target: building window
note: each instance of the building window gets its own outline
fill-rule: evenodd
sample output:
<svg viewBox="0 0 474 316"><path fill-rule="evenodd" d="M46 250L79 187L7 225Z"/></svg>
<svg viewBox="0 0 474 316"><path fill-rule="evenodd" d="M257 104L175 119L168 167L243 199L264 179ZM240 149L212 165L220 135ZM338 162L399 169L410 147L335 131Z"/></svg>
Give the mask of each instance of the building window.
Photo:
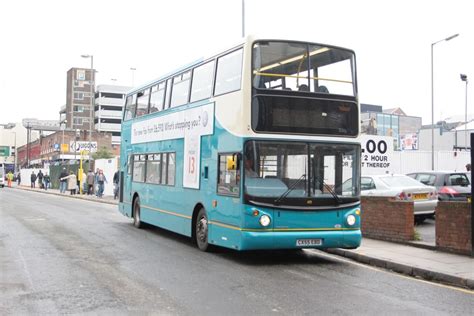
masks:
<svg viewBox="0 0 474 316"><path fill-rule="evenodd" d="M73 124L76 125L82 125L83 123L83 119L81 118L73 118Z"/></svg>
<svg viewBox="0 0 474 316"><path fill-rule="evenodd" d="M73 108L74 112L78 112L80 113L84 112L84 106L74 106Z"/></svg>
<svg viewBox="0 0 474 316"><path fill-rule="evenodd" d="M101 92L100 95L101 97L110 98L119 99L123 99L124 97L124 95L122 94L106 92Z"/></svg>
<svg viewBox="0 0 474 316"><path fill-rule="evenodd" d="M84 98L84 92L74 92L74 100L83 100Z"/></svg>

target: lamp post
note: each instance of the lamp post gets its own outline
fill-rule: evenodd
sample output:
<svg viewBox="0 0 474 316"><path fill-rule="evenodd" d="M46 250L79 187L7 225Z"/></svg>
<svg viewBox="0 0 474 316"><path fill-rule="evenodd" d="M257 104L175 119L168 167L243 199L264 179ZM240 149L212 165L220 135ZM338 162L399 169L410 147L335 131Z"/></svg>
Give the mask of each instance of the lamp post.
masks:
<svg viewBox="0 0 474 316"><path fill-rule="evenodd" d="M65 152L63 151L64 141L64 134L66 127L67 123L67 119L66 121L65 119L63 123L61 123L62 135L62 140L60 148L60 152L62 155L62 164L64 167L64 160Z"/></svg>
<svg viewBox="0 0 474 316"><path fill-rule="evenodd" d="M130 67L130 69L132 72L132 87L134 87L134 74L137 69L133 67Z"/></svg>
<svg viewBox="0 0 474 316"><path fill-rule="evenodd" d="M94 93L95 77L93 65L93 55L81 55L82 58L90 58L91 60L90 73L91 78L90 79L90 99L91 103L90 107L89 130L89 153L91 152L92 148L92 127L94 123L94 118L95 104L94 100L95 98Z"/></svg>
<svg viewBox="0 0 474 316"><path fill-rule="evenodd" d="M245 2L246 1L242 0L242 37L245 37Z"/></svg>
<svg viewBox="0 0 474 316"><path fill-rule="evenodd" d="M458 36L459 36L459 34L455 34L453 35L448 37L441 40L435 42L431 44L431 169L434 170L434 82L433 51L434 45L435 45L443 41L448 41Z"/></svg>
<svg viewBox="0 0 474 316"><path fill-rule="evenodd" d="M461 80L465 82L465 122L464 128L465 130L465 150L467 151L468 138L467 129L467 125L468 121L467 116L467 103L468 105L467 98L468 84L468 80L467 75L463 74L460 74L460 76Z"/></svg>

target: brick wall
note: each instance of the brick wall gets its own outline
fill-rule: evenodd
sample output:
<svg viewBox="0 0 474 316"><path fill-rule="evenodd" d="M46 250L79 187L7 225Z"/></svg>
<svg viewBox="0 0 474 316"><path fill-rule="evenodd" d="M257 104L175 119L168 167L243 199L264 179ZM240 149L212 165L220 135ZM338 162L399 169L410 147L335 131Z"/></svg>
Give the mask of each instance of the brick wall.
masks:
<svg viewBox="0 0 474 316"><path fill-rule="evenodd" d="M413 202L401 201L397 201L384 197L361 197L361 207L362 213L361 220L362 224L361 228L363 236L371 238L390 241L403 242L409 241L414 239L414 225Z"/></svg>
<svg viewBox="0 0 474 316"><path fill-rule="evenodd" d="M440 201L436 209L436 245L442 250L464 254L471 254L472 245L471 224L471 205L467 202Z"/></svg>

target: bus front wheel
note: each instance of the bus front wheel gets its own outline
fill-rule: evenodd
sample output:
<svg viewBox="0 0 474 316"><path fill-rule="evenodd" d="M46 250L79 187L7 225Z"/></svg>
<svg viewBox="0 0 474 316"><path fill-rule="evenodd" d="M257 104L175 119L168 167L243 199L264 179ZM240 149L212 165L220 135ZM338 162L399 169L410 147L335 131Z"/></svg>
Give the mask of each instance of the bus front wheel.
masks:
<svg viewBox="0 0 474 316"><path fill-rule="evenodd" d="M143 223L141 220L140 215L140 202L139 197L137 197L134 199L133 206L133 225L137 228L141 228L143 227Z"/></svg>
<svg viewBox="0 0 474 316"><path fill-rule="evenodd" d="M207 213L204 208L201 208L198 213L196 220L195 229L195 240L197 245L200 250L206 252L211 250L211 245L209 245L208 240L209 231L208 228L208 220Z"/></svg>

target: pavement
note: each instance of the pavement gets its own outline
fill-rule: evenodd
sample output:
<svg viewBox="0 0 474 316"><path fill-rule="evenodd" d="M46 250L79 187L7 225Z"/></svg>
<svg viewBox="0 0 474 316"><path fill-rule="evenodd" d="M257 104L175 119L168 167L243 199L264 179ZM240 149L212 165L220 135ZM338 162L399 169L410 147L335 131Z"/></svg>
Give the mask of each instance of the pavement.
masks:
<svg viewBox="0 0 474 316"><path fill-rule="evenodd" d="M328 249L327 252L333 254L345 257L359 262L410 276L441 283L474 290L474 259L473 257L437 251L435 247L422 247L418 244L402 244L365 238L363 238L361 246L355 250L337 249ZM69 192L62 194L58 190L52 189L46 191L38 188L34 189L27 187L21 186L15 188L19 189L49 194L59 195L68 198L87 200L103 203L112 204L117 204L117 200L114 200L112 196L106 196L99 198L94 195L70 195Z"/></svg>
<svg viewBox="0 0 474 316"><path fill-rule="evenodd" d="M19 186L15 185L13 188L47 194L51 194L61 196L68 198L87 200L103 203L110 204L118 204L118 200L114 200L113 196L105 195L100 198L94 195L80 194L70 195L70 191L66 191L65 193L60 193L59 189L50 189L46 190L37 188L31 188L28 186ZM9 189L6 186L5 189Z"/></svg>

